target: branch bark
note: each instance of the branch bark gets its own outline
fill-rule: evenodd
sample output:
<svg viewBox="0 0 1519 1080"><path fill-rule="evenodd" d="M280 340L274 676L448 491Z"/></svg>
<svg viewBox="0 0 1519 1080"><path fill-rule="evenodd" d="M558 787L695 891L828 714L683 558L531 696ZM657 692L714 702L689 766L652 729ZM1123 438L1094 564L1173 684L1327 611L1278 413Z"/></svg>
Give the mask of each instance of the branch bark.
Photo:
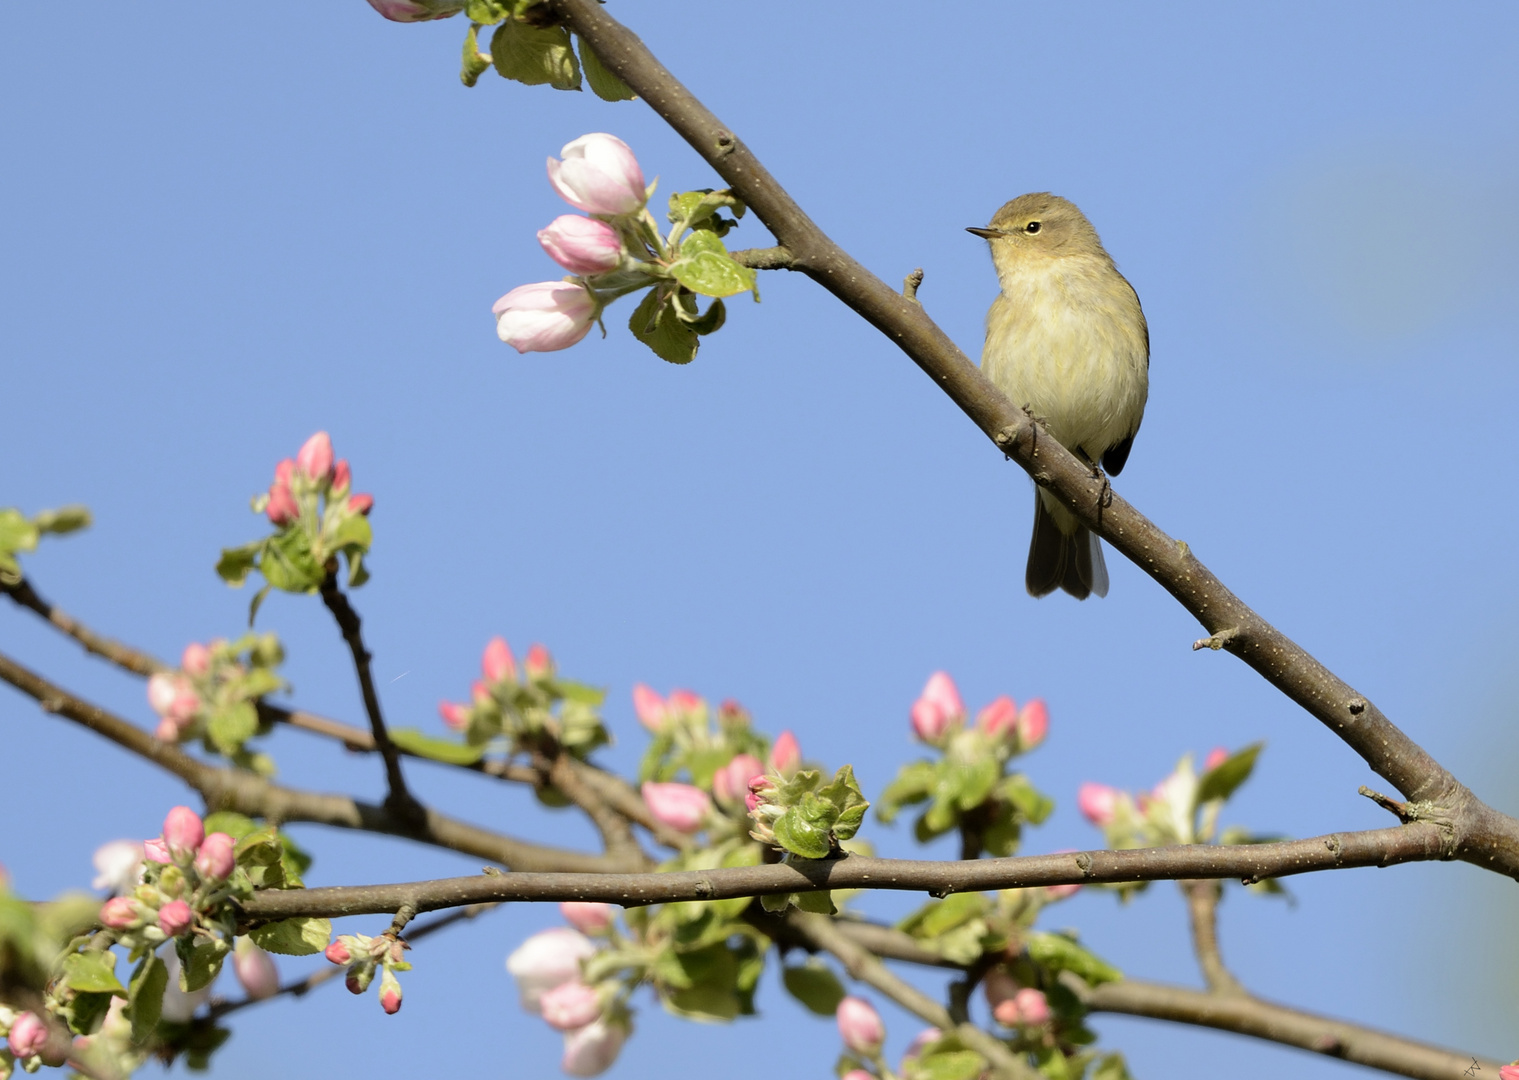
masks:
<svg viewBox="0 0 1519 1080"><path fill-rule="evenodd" d="M1194 950L1206 985L1211 993L1240 995L1245 993L1244 988L1223 963L1217 939L1217 907L1222 895L1221 881L1215 879L1180 880L1179 885L1187 903Z"/></svg>
<svg viewBox="0 0 1519 1080"><path fill-rule="evenodd" d="M1114 492L1105 480L1046 435L1017 405L1003 396L916 302L893 290L829 239L741 141L655 58L639 38L611 17L596 0L550 0L557 15L595 51L599 58L702 156L791 254L790 268L802 270L896 343L995 444L1090 527L1166 589L1225 647L1324 724L1410 800L1419 818L1447 831L1454 856L1519 879L1519 822L1486 806L1366 699L1236 597L1181 542L1171 538Z"/></svg>

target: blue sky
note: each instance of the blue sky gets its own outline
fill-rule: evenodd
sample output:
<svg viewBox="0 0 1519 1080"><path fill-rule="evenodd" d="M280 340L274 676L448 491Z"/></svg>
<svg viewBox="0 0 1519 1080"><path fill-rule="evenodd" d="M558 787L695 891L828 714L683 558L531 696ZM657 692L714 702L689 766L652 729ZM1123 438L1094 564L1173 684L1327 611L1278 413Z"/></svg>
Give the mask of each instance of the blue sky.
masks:
<svg viewBox="0 0 1519 1080"><path fill-rule="evenodd" d="M1157 586L1114 556L1110 597L1085 603L1023 595L1030 485L887 341L801 276L768 273L689 368L667 366L629 337L624 300L598 335L565 353L519 356L495 340L489 304L514 285L558 276L533 233L563 211L542 162L580 133L607 130L627 140L665 192L714 185L716 178L645 106L455 75L463 21L397 26L350 2L261 4L224 23L161 6L66 22L44 4L18 7L1 39L0 312L7 330L0 506L91 505L97 525L28 561L39 590L92 625L163 654L240 628L248 602L211 573L218 549L261 535L246 502L311 431L326 428L376 502L373 581L357 594L392 721L436 728L435 702L463 696L488 636L548 644L566 674L610 688L611 764L629 769L642 746L627 692L636 681L742 700L767 730L795 729L809 758L853 765L870 793L913 754L906 709L931 671L949 669L974 707L1001 693L1048 700L1052 735L1026 765L1060 808L1026 843L1033 852L1098 843L1073 806L1083 779L1147 788L1185 751L1267 739L1267 753L1225 819L1294 836L1388 823L1355 789L1377 779L1326 731L1227 655L1190 652L1197 627ZM981 2L943 13L912 4L735 6L652 1L610 5L751 147L829 233L888 282L921 265L926 309L974 356L995 284L983 243L963 233L1017 193L1051 189L1081 205L1143 300L1154 342L1150 407L1119 490L1497 806L1509 809L1519 571L1502 553L1519 522L1506 490L1514 427L1519 157L1512 5L1031 6ZM1295 906L1232 892L1221 911L1224 955L1258 994L1506 1059L1519 1054L1511 887L1462 864L1329 874L1291 882ZM518 1009L501 957L554 912L520 904L420 947L398 1018L334 991L249 1012L217 1062L218 1074L313 1076L392 1066L398 1050L440 1074L467 1068L554 1074L558 1037ZM2 860L28 896L88 883L90 850L114 836L151 834L183 789L8 692L0 695ZM797 1075L824 1075L837 1049L832 1026L808 1018L770 982L757 1020L715 1029L672 1021L646 1000L617 1077L696 1077L783 1046ZM1350 1067L1207 1032L1101 1016L1093 1025L1145 1076L1348 1077ZM1126 909L1090 890L1059 913L1131 976L1196 984L1179 896L1160 885ZM315 599L275 596L259 621L283 636L300 705L357 722L359 699L336 632ZM474 873L468 858L305 827L317 885ZM9 606L0 609L0 648L147 725L141 684L88 659ZM417 767L420 791L471 820L582 845L588 830L508 790ZM378 765L289 732L270 747L288 783L379 796ZM870 824L883 853L912 852L907 834ZM891 918L920 899L885 896L864 907ZM920 1025L888 1010L893 1048ZM730 243L768 242L751 216Z"/></svg>

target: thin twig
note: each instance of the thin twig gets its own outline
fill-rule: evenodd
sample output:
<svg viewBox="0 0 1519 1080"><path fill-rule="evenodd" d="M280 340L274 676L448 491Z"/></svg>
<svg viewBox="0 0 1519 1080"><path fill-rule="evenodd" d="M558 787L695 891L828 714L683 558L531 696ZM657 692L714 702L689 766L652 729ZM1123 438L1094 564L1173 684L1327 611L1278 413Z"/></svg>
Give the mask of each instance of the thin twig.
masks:
<svg viewBox="0 0 1519 1080"><path fill-rule="evenodd" d="M1208 989L1211 993L1237 995L1246 993L1244 988L1223 963L1217 940L1217 906L1222 896L1222 883L1216 879L1188 879L1177 882L1187 902L1194 951Z"/></svg>
<svg viewBox="0 0 1519 1080"><path fill-rule="evenodd" d="M339 587L335 575L328 573L319 590L325 605L333 615L350 650L359 681L364 704L375 746L384 761L388 788L386 806L401 818L420 822L427 812L408 790L400 764L400 755L388 735L370 666L371 655L364 644L359 616Z"/></svg>
<svg viewBox="0 0 1519 1080"><path fill-rule="evenodd" d="M53 626L83 646L87 652L101 657L131 672L145 677L168 669L168 665L147 653L100 635L44 599L36 592L27 578L13 585L0 581L0 590L10 597L15 603L36 613Z"/></svg>
<svg viewBox="0 0 1519 1080"><path fill-rule="evenodd" d="M730 255L733 260L751 269L764 270L794 269L791 254L783 245L761 249L743 249L731 252Z"/></svg>

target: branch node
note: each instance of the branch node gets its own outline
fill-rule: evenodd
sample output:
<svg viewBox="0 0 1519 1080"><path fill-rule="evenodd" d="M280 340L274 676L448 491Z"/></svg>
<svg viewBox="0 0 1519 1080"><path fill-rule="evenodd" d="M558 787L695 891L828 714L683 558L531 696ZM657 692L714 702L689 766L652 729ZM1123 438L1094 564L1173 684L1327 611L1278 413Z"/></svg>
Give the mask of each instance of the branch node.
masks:
<svg viewBox="0 0 1519 1080"><path fill-rule="evenodd" d="M1368 706L1368 702L1363 698L1353 698L1347 705L1348 711L1354 716L1358 716L1362 714Z"/></svg>
<svg viewBox="0 0 1519 1080"><path fill-rule="evenodd" d="M417 914L416 904L407 901L397 910L390 928L383 935L397 940L407 925Z"/></svg>
<svg viewBox="0 0 1519 1080"><path fill-rule="evenodd" d="M737 148L737 141L730 131L720 129L715 136L716 155L721 158L732 154Z"/></svg>
<svg viewBox="0 0 1519 1080"><path fill-rule="evenodd" d="M917 299L917 291L924 278L924 272L922 268L917 268L904 278L902 294L906 299L916 304L920 303Z"/></svg>
<svg viewBox="0 0 1519 1080"><path fill-rule="evenodd" d="M1417 819L1418 815L1410 804L1396 800L1375 791L1362 784L1358 789L1359 794L1369 799L1384 809L1397 816L1402 823L1406 824Z"/></svg>
<svg viewBox="0 0 1519 1080"><path fill-rule="evenodd" d="M1193 652L1206 648L1217 651L1223 648L1240 633L1240 627L1230 627L1204 638L1196 640L1192 645Z"/></svg>
<svg viewBox="0 0 1519 1080"><path fill-rule="evenodd" d="M1084 852L1076 855L1075 861L1083 876L1087 876L1091 874L1092 860L1090 854Z"/></svg>
<svg viewBox="0 0 1519 1080"><path fill-rule="evenodd" d="M1185 559L1191 555L1189 544L1182 540L1178 539L1175 542L1177 550L1180 556Z"/></svg>

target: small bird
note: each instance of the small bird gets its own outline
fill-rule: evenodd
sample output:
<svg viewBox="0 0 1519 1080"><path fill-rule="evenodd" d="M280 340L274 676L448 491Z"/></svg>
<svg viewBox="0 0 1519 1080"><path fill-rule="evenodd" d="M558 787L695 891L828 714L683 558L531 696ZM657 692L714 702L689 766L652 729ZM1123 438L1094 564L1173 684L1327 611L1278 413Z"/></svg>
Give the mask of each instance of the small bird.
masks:
<svg viewBox="0 0 1519 1080"><path fill-rule="evenodd" d="M1092 467L1115 477L1122 471L1141 423L1148 393L1149 336L1138 296L1102 246L1094 227L1074 204L1051 193L1030 193L1004 204L987 227L966 230L988 240L1001 289L989 312L981 368L999 389L1041 424L1045 432ZM1036 490L1035 516L1026 572L1026 588L1033 597L1044 596L1058 587L1078 599L1106 595L1109 583L1100 541L1048 492Z"/></svg>

